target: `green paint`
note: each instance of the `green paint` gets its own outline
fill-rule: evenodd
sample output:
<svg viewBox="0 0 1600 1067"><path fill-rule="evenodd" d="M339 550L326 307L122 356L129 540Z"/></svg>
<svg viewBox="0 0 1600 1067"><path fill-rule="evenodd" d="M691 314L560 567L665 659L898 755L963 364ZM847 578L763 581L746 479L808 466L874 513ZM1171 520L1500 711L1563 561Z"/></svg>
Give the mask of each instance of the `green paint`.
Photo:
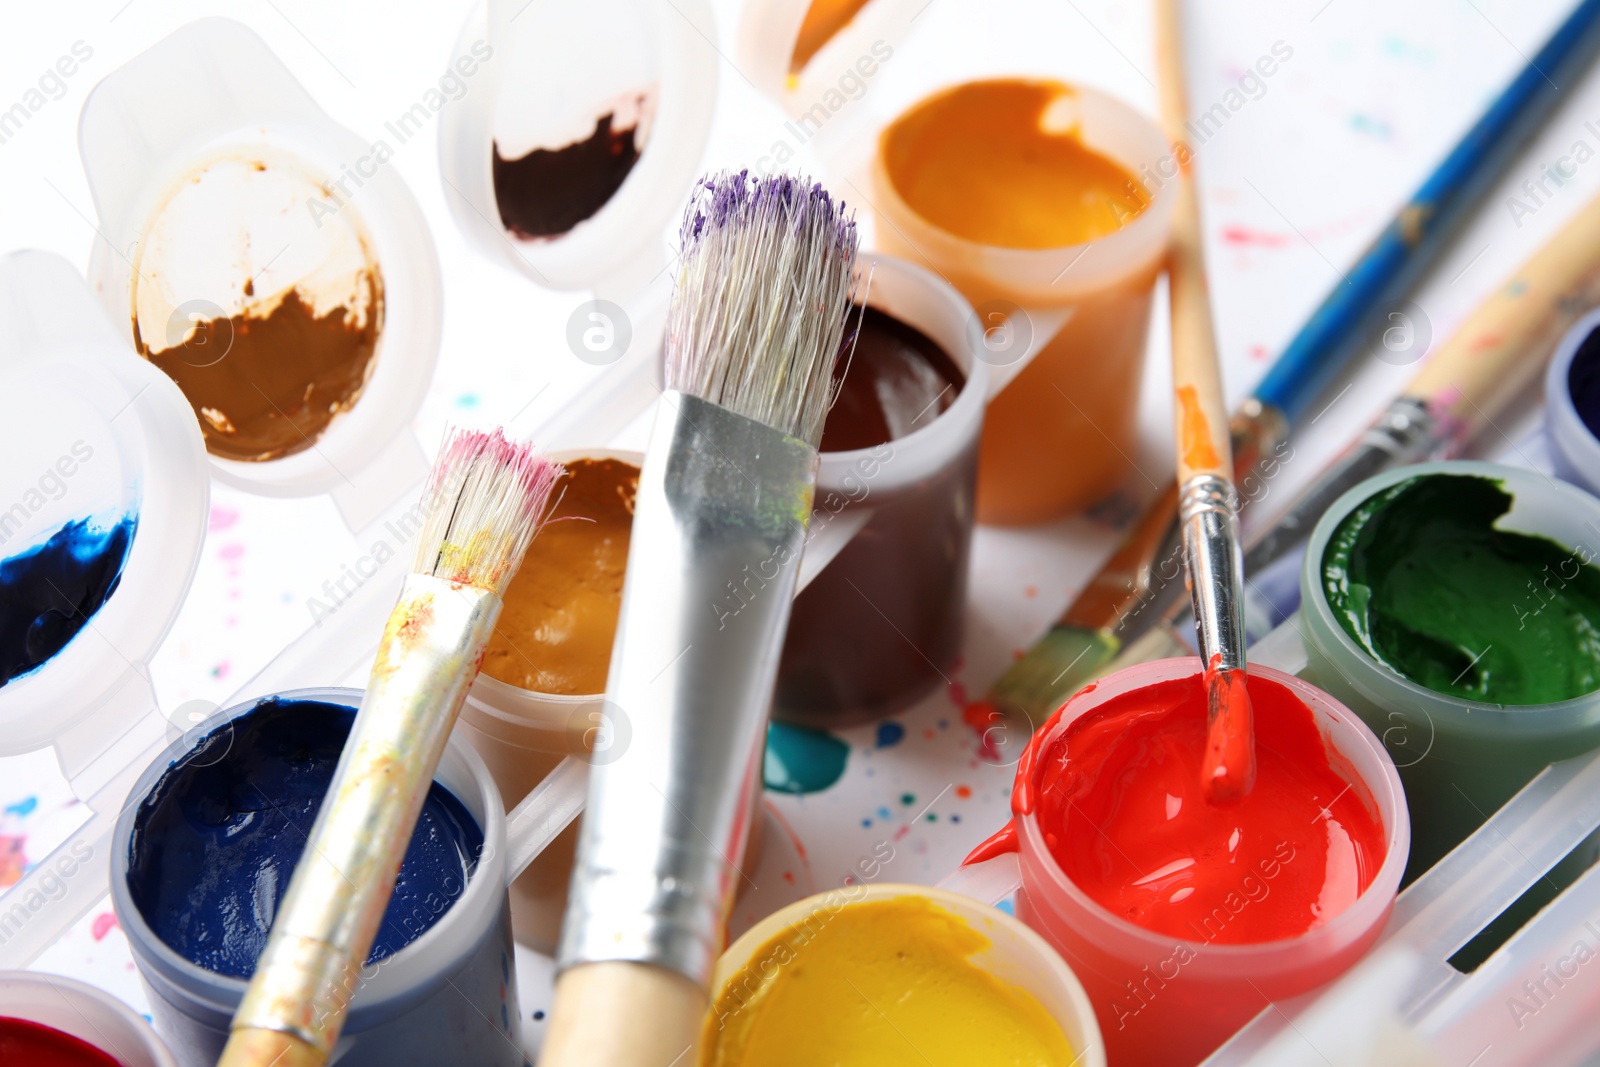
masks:
<svg viewBox="0 0 1600 1067"><path fill-rule="evenodd" d="M834 784L843 774L849 752L849 745L827 732L774 723L768 728L764 765L764 779L766 788L773 791L798 795L820 791Z"/></svg>
<svg viewBox="0 0 1600 1067"><path fill-rule="evenodd" d="M915 798L914 794L906 793L901 795L900 802L904 805L909 806L915 802Z"/></svg>
<svg viewBox="0 0 1600 1067"><path fill-rule="evenodd" d="M1511 510L1513 499L1497 481L1477 476L1436 474L1407 479L1371 497L1342 520L1323 554L1323 588L1329 604L1345 630L1375 658L1402 675L1434 691L1502 705L1535 705L1572 699L1600 689L1600 569L1588 563L1593 553L1582 545L1570 550L1548 539L1494 528L1495 521Z"/></svg>

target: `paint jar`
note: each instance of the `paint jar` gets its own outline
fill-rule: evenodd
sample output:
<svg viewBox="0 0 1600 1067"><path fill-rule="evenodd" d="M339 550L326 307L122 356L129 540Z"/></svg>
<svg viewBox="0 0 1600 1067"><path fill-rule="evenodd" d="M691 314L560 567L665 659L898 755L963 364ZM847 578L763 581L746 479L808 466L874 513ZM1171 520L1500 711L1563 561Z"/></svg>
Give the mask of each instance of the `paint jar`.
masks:
<svg viewBox="0 0 1600 1067"><path fill-rule="evenodd" d="M434 778L466 808L483 833L484 849L460 896L419 936L392 955L364 968L333 1060L348 1067L466 1062L524 1067L506 890L506 827L500 797L480 758L458 739L449 742ZM143 772L117 822L112 853L111 901L149 995L154 1020L183 1067L215 1064L227 1039L231 1019L248 982L202 968L166 944L151 928L133 897L128 880L135 825L142 804L173 763L191 752L218 728L248 714L263 702L258 698L217 713L171 745ZM363 694L356 689L320 688L288 691L277 697L357 707Z"/></svg>
<svg viewBox="0 0 1600 1067"><path fill-rule="evenodd" d="M664 231L698 172L715 102L718 65L713 17L705 0L599 0L581 5L528 5L510 0L480 0L466 20L455 46L452 63L474 70L461 97L439 114L438 144L446 199L455 221L478 251L548 288L602 288L612 299L624 298L664 266Z"/></svg>
<svg viewBox="0 0 1600 1067"><path fill-rule="evenodd" d="M1337 776L1364 785L1378 812L1387 851L1379 869L1352 905L1322 924L1294 937L1257 943L1219 943L1175 937L1139 927L1108 910L1070 880L1053 857L1040 822L1033 814L1015 816L1017 850L968 866L941 885L995 901L1015 889L1015 914L1056 947L1084 984L1099 1021L1110 1063L1159 1067L1196 1064L1266 1005L1313 989L1349 968L1377 938L1393 905L1408 850L1410 828L1399 778L1381 743L1354 714L1325 693L1292 675L1252 664L1250 673L1285 687L1311 710ZM1163 682L1197 676L1198 659L1165 659L1120 670L1085 688L1067 702L1034 740L1041 751L1078 719L1117 697ZM1019 774L1032 763L1025 758Z"/></svg>
<svg viewBox="0 0 1600 1067"><path fill-rule="evenodd" d="M145 1019L133 1012L128 1006L103 991L76 980L40 972L0 971L0 1018L21 1019L57 1030L105 1052L123 1067L178 1067L172 1056Z"/></svg>
<svg viewBox="0 0 1600 1067"><path fill-rule="evenodd" d="M1175 166L1167 140L1152 120L1100 91L1049 82L973 82L932 95L902 114L881 133L872 163L872 205L881 249L929 267L960 290L975 307L974 347L1008 382L995 397L982 435L976 512L980 522L1007 524L1039 523L1080 510L1112 491L1129 472L1129 456L1136 452L1136 420L1153 286L1164 265L1172 210ZM1093 240L1054 248L997 247L962 237L929 221L911 207L899 183L905 160L949 135L944 122L927 122L928 108L997 84L1041 87L1055 96L1037 116L984 111L994 122L1036 120L1051 132L1072 131L1083 146L1126 172L1130 201L1144 205L1125 225Z"/></svg>
<svg viewBox="0 0 1600 1067"><path fill-rule="evenodd" d="M1546 427L1555 474L1593 493L1600 493L1600 309L1586 315L1566 333L1553 355L1545 376Z"/></svg>
<svg viewBox="0 0 1600 1067"><path fill-rule="evenodd" d="M989 386L989 369L969 343L970 307L951 286L913 264L888 256L864 254L858 285L870 306L915 329L942 349L966 379L951 403L905 435L874 447L822 452L810 531L814 538L833 525L853 534L795 599L781 661L772 709L775 719L807 726L843 726L881 718L902 710L945 680L961 653L980 433Z"/></svg>
<svg viewBox="0 0 1600 1067"><path fill-rule="evenodd" d="M791 930L804 930L813 936L847 909L900 900L925 901L977 933L987 944L965 959L1006 986L1023 991L1042 1007L1070 1048L1072 1067L1102 1067L1108 1061L1094 1013L1078 977L1037 933L1002 911L960 894L923 886L887 884L854 884L830 890L791 904L759 921L722 953L712 979L712 1014L707 1021L708 1033L714 1032L720 1010L742 1011L752 1003L735 984L753 976L759 981L779 981L785 967L805 956L805 943L794 949L776 940ZM830 980L848 982L851 974L843 968L830 972ZM957 1062L958 1051L941 1047L941 1060ZM982 1032L969 1035L974 1048L981 1047L986 1037ZM927 975L927 988L938 991L937 975ZM827 1026L826 1018L808 1020L818 1026ZM916 1034L901 1034L915 1046ZM894 1011L894 1001L879 1006ZM706 1062L691 1055L690 1063Z"/></svg>
<svg viewBox="0 0 1600 1067"><path fill-rule="evenodd" d="M624 740L616 731L626 728L615 716L609 716L603 691L582 695L535 692L480 672L471 686L455 730L480 754L508 810L531 792L567 755L601 759L610 744ZM510 894L513 929L518 940L536 950L553 956L565 910L568 884L576 846L578 823L569 826L512 884ZM587 449L552 453L550 458L566 464L580 459L615 460L638 466L644 461L641 452Z"/></svg>
<svg viewBox="0 0 1600 1067"><path fill-rule="evenodd" d="M1600 552L1600 501L1579 489L1530 470L1482 462L1452 461L1402 467L1371 477L1340 497L1319 520L1309 539L1301 577L1302 605L1298 620L1309 663L1306 676L1348 705L1382 738L1404 781L1414 832L1410 878L1433 865L1547 765L1600 745L1600 692L1543 705L1499 705L1433 691L1377 661L1344 630L1329 604L1322 580L1323 560L1338 524L1372 496L1405 480L1437 474L1475 476L1496 481L1515 499L1511 510L1494 528L1535 535L1572 548L1575 560L1593 561ZM1531 604L1505 604L1508 631L1518 628L1517 609L1530 610Z"/></svg>
<svg viewBox="0 0 1600 1067"><path fill-rule="evenodd" d="M164 367L181 384L208 439L213 475L230 486L276 497L330 492L351 529L363 527L426 473L426 462L409 428L432 378L441 332L442 291L437 259L426 221L390 157L405 147L391 136L366 139L334 123L255 33L232 19L209 18L186 25L101 80L84 104L78 145L99 221L88 273L108 314L130 344Z"/></svg>

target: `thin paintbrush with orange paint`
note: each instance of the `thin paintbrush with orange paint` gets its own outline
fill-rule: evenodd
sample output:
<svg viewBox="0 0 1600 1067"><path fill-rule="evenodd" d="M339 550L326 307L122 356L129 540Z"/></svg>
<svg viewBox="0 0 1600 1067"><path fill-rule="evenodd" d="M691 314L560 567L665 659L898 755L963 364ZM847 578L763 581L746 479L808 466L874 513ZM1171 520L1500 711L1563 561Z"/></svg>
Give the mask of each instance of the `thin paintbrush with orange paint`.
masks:
<svg viewBox="0 0 1600 1067"><path fill-rule="evenodd" d="M1202 770L1207 797L1217 802L1238 798L1252 789L1255 773L1252 713L1245 682L1245 635L1243 616L1242 558L1230 441L1206 277L1192 152L1186 142L1187 99L1183 76L1178 0L1155 0L1162 122L1181 167L1169 261L1169 279L1180 522L1208 698L1208 734Z"/></svg>

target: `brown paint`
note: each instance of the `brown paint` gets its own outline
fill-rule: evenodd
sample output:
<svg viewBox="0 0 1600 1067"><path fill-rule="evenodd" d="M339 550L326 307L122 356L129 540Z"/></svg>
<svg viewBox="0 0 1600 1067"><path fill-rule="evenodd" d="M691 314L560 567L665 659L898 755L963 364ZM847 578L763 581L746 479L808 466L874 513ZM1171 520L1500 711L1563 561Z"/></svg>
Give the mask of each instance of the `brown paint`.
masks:
<svg viewBox="0 0 1600 1067"><path fill-rule="evenodd" d="M617 192L642 154L638 124L613 127L617 120L616 112L608 112L597 119L590 137L555 149L537 148L512 160L502 156L498 143L493 144L492 179L498 208L504 227L525 240L560 236L596 214ZM644 110L646 97L637 98L637 110Z"/></svg>
<svg viewBox="0 0 1600 1067"><path fill-rule="evenodd" d="M808 726L843 726L899 712L942 681L960 655L977 464L976 441L926 478L891 491L874 478L876 470L894 471L894 447L889 441L924 427L954 402L966 379L949 355L921 331L869 308L845 380L845 392L827 417L823 453L840 451L833 442L868 442L851 482L864 488L862 493L819 492L818 511L839 515L856 506L873 509L868 522L795 600L780 665L773 710L776 719Z"/></svg>
<svg viewBox="0 0 1600 1067"><path fill-rule="evenodd" d="M1074 124L1060 128L1063 115L1070 114L1074 95L1068 86L1048 81L996 80L965 83L930 97L896 120L882 135L881 150L890 180L907 205L933 225L972 242L1008 248L1045 249L1087 243L1115 232L1143 210L1146 203L1133 176L1113 160L1083 144Z"/></svg>
<svg viewBox="0 0 1600 1067"><path fill-rule="evenodd" d="M868 448L902 437L927 424L954 403L966 378L947 353L923 333L878 309L869 307L862 312L854 344L836 364L834 378L838 391L826 422L820 451L834 452Z"/></svg>
<svg viewBox="0 0 1600 1067"><path fill-rule="evenodd" d="M339 306L319 317L297 290L289 290L280 300L261 302L230 318L198 321L177 346L154 350L140 334L137 319L132 323L137 350L176 382L199 418L208 451L217 456L244 461L264 461L298 453L313 446L336 415L349 409L358 400L370 373L382 326L383 302L381 277L374 266L361 275L360 284L366 298L361 307Z"/></svg>
<svg viewBox="0 0 1600 1067"><path fill-rule="evenodd" d="M619 611L639 475L637 466L615 459L583 459L565 463L566 472L554 491L560 497L551 517L529 549L504 598L504 606L483 660L482 672L500 681L533 692L561 695L590 695L604 692Z"/></svg>

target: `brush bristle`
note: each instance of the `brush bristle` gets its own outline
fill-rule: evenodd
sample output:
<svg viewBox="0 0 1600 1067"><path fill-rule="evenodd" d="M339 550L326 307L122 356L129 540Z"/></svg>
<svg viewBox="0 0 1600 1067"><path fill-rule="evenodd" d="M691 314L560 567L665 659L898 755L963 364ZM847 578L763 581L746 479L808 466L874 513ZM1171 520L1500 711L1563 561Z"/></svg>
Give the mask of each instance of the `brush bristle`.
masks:
<svg viewBox="0 0 1600 1067"><path fill-rule="evenodd" d="M564 469L525 444L508 441L499 429L489 432L450 429L428 480L423 500L426 512L412 571L487 589L503 595L527 548L547 516L551 492Z"/></svg>
<svg viewBox="0 0 1600 1067"><path fill-rule="evenodd" d="M818 184L788 175L754 180L741 171L702 178L691 196L680 231L681 259L665 335L665 378L668 388L688 392L818 446L831 401L834 363L840 351L853 293L852 273L858 242L854 219Z"/></svg>

